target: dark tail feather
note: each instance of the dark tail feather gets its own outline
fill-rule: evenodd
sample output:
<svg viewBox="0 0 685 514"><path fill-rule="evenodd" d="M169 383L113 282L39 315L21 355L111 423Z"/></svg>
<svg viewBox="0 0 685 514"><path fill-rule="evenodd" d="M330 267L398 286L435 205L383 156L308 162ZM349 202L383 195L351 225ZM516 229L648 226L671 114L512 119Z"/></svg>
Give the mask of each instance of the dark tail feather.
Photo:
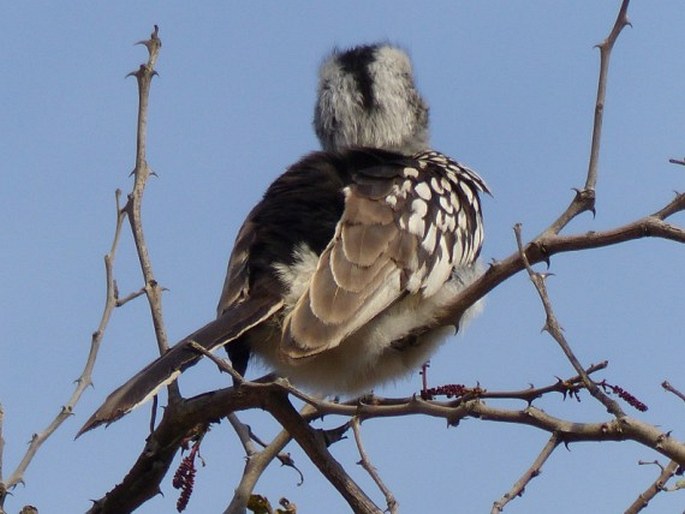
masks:
<svg viewBox="0 0 685 514"><path fill-rule="evenodd" d="M231 307L220 317L185 338L171 348L168 352L151 363L108 396L106 400L88 420L78 432L77 437L85 432L103 424L108 425L122 417L139 405L154 396L160 388L176 379L180 373L197 362L202 356L190 347L190 342L194 341L209 351L229 343L272 315L282 307L282 302L270 302L252 299Z"/></svg>

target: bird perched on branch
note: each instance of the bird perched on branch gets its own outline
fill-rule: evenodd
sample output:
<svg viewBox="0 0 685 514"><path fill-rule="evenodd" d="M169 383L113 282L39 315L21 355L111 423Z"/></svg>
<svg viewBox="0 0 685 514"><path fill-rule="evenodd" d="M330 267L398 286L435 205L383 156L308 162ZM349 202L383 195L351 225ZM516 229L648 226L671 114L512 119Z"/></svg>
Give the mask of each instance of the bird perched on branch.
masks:
<svg viewBox="0 0 685 514"><path fill-rule="evenodd" d="M322 64L313 126L324 150L304 157L276 179L242 225L235 242L215 320L187 337L112 393L84 426L81 432L120 418L202 357L189 346L192 340L209 350L225 345L234 368L243 375L253 355L296 385L324 394L364 393L376 385L409 374L427 360L447 334L454 333L456 326L434 326L453 298L477 276L476 261L484 238L479 194L489 189L474 171L433 150L429 146L428 107L415 86L410 59L402 49L384 43L333 52Z"/></svg>

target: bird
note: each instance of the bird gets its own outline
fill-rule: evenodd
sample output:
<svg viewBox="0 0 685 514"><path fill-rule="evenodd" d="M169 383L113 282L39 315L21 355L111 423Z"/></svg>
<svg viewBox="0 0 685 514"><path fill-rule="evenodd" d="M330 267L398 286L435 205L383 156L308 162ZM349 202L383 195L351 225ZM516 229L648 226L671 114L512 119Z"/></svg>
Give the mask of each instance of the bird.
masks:
<svg viewBox="0 0 685 514"><path fill-rule="evenodd" d="M191 346L191 340L210 351L225 346L234 369L244 376L250 360L256 359L296 386L321 395L359 395L416 371L459 325L439 326L437 322L453 298L481 274L479 257L484 235L480 196L491 191L474 170L431 148L429 140L429 107L417 88L410 57L400 46L384 42L333 50L320 65L313 126L322 148L303 157L275 180L247 216L235 240L217 310L217 318L178 343L109 395L78 433L118 420L202 358ZM475 304L458 320L460 326L480 309Z"/></svg>

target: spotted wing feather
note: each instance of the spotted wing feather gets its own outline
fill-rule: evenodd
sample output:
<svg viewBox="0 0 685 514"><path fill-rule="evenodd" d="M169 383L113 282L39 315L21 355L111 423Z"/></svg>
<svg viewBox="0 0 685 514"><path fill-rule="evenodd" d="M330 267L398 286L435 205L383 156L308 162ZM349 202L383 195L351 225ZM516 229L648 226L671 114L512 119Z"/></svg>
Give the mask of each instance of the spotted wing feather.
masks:
<svg viewBox="0 0 685 514"><path fill-rule="evenodd" d="M309 286L286 318L283 331L282 350L286 356L295 359L311 356L342 344L344 340L406 294L434 295L451 276L454 266L473 263L479 254L482 238L482 223L478 193L488 188L475 173L437 152L425 152L403 164L393 163L362 170L345 190L344 210L332 240L323 252Z"/></svg>

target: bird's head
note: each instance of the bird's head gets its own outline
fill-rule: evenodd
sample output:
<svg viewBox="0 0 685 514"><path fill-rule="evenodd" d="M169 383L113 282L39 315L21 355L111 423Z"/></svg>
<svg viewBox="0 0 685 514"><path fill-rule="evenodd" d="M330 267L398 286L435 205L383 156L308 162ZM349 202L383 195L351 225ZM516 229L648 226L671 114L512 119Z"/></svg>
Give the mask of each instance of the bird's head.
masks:
<svg viewBox="0 0 685 514"><path fill-rule="evenodd" d="M429 108L416 88L409 56L401 49L386 43L360 46L345 51L335 50L324 60L320 68L318 94L315 110L314 123L316 133L324 149L330 151L351 147L372 147L394 151L407 155L429 148L429 132L428 128Z"/></svg>

